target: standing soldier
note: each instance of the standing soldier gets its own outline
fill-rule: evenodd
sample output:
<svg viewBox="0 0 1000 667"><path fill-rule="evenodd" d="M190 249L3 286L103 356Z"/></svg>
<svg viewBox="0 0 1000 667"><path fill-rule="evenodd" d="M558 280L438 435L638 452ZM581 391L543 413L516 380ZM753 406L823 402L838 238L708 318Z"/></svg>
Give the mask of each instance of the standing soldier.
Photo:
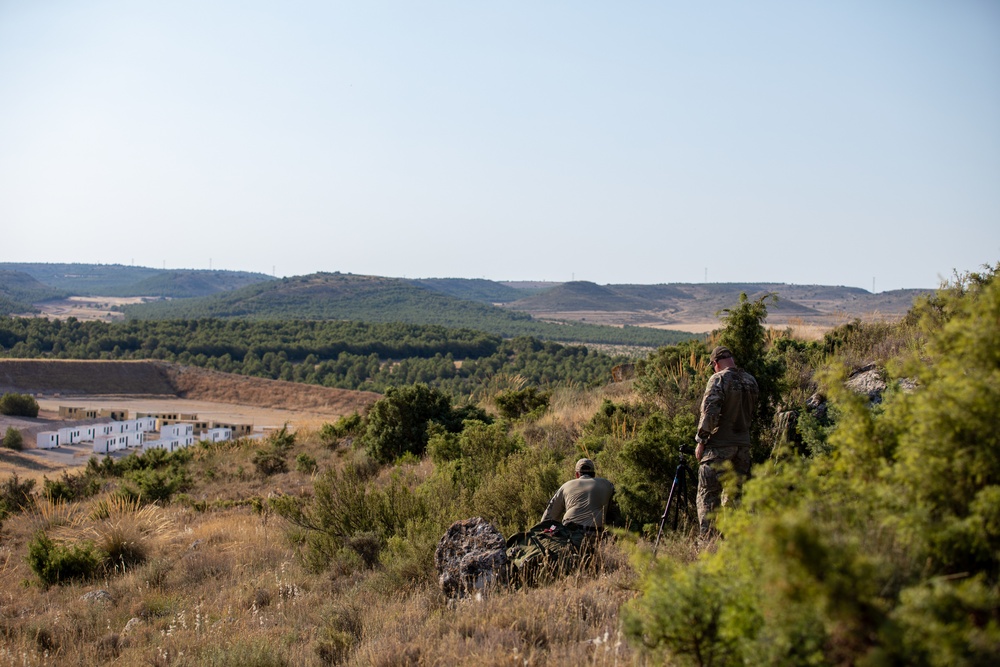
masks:
<svg viewBox="0 0 1000 667"><path fill-rule="evenodd" d="M698 515L702 539L713 537L716 533L713 514L723 503L723 490L719 476L729 467L737 476L732 501L737 501L742 483L750 475L750 423L758 402L759 389L755 378L747 372L737 367L730 350L723 346L718 346L711 352L710 361L715 372L709 380L703 397L696 441L695 458L699 463L697 501Z"/></svg>

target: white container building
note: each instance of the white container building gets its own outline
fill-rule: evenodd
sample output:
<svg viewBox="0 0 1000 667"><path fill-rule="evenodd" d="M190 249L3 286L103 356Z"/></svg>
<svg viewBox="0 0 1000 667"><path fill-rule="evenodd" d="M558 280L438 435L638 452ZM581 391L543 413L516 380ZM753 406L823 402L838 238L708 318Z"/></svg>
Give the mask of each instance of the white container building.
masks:
<svg viewBox="0 0 1000 667"><path fill-rule="evenodd" d="M59 446L59 433L56 431L45 431L43 432L39 432L36 437L36 447L40 449L51 449Z"/></svg>
<svg viewBox="0 0 1000 667"><path fill-rule="evenodd" d="M212 442L220 442L232 440L232 429L223 427L208 429L203 435L202 439Z"/></svg>
<svg viewBox="0 0 1000 667"><path fill-rule="evenodd" d="M162 426L160 432L161 438L182 438L188 436L193 436L193 424L189 423L179 423Z"/></svg>
<svg viewBox="0 0 1000 667"><path fill-rule="evenodd" d="M101 435L96 437L94 441L93 452L103 454L110 454L111 452L123 450L127 447L129 439L127 435L119 434L112 434L110 435Z"/></svg>
<svg viewBox="0 0 1000 667"><path fill-rule="evenodd" d="M80 427L67 427L58 429L59 441L59 445L68 445L77 443L83 441L83 435L85 431Z"/></svg>

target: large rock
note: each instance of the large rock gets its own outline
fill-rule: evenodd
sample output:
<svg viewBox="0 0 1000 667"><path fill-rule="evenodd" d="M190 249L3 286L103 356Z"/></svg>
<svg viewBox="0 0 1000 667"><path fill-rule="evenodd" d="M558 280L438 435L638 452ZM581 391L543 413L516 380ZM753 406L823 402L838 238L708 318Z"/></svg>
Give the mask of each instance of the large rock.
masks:
<svg viewBox="0 0 1000 667"><path fill-rule="evenodd" d="M450 597L461 597L481 591L499 578L507 562L505 539L498 529L481 517L457 521L450 526L438 544L435 555L435 562L439 576L439 583L444 593Z"/></svg>
<svg viewBox="0 0 1000 667"><path fill-rule="evenodd" d="M881 403L883 394L887 386L885 378L885 372L874 364L869 364L852 372L846 383L847 388L858 394L866 395L871 403L876 404Z"/></svg>

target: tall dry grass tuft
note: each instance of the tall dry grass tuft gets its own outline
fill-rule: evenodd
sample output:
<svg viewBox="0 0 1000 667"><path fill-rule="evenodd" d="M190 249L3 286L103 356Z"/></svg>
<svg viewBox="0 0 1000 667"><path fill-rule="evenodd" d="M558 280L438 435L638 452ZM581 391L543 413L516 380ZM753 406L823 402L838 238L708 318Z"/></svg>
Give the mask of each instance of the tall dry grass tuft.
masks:
<svg viewBox="0 0 1000 667"><path fill-rule="evenodd" d="M89 508L78 504L70 521L50 532L54 539L67 543L93 542L102 555L105 570L110 573L122 573L145 562L151 555L159 540L172 531L172 521L158 505L143 504L141 500L112 495L90 503Z"/></svg>
<svg viewBox="0 0 1000 667"><path fill-rule="evenodd" d="M32 511L27 515L32 532L52 530L72 525L84 511L80 503L59 500L51 501L43 497L37 501Z"/></svg>

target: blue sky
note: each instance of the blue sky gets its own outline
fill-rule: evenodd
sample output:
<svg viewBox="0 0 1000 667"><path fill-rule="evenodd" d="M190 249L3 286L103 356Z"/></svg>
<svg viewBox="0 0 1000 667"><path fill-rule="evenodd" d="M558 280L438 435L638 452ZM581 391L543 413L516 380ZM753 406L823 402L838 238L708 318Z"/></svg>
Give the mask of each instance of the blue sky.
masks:
<svg viewBox="0 0 1000 667"><path fill-rule="evenodd" d="M392 276L644 283L761 281L855 286L874 290L937 286L941 278L1000 260L1000 3L990 0L679 2L193 2L0 0L0 261L119 263L157 267L235 269L287 275L334 271Z"/></svg>

